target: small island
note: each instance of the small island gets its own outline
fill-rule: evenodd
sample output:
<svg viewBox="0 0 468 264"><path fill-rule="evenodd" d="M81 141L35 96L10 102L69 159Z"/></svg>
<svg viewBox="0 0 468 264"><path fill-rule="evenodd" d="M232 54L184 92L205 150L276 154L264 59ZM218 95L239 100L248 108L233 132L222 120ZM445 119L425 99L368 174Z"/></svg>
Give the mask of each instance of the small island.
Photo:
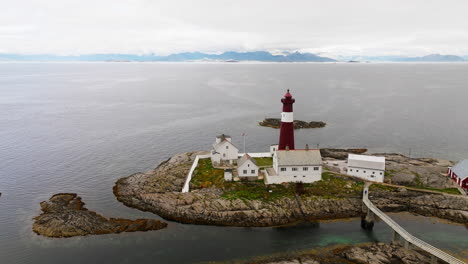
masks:
<svg viewBox="0 0 468 264"><path fill-rule="evenodd" d="M106 218L101 215L87 209L79 196L74 193L60 193L52 196L48 201L41 202L41 206L42 214L34 218L33 231L38 234L49 237L67 237L104 234L141 231L158 230L166 227L167 223L152 219L142 219L132 220L117 218Z"/></svg>
<svg viewBox="0 0 468 264"><path fill-rule="evenodd" d="M344 175L335 171L334 164L340 160L329 158L324 162L327 168L323 173L321 181L301 184L289 183L265 185L263 180L231 182L226 182L223 178L223 170L214 168L210 159L202 159L196 168L190 186L190 192L181 193L188 172L197 155L203 155L209 152L187 152L175 155L162 163L154 170L144 173L138 173L119 179L114 186L114 193L119 201L130 207L152 212L166 219L184 223L251 227L274 226L294 223L299 221L322 220L356 217L362 216L362 192L364 184L362 180ZM432 159L414 159L397 154L381 154L386 156L389 163L388 178L394 184L404 184L409 187L393 187L375 183L371 187L374 202L383 212L400 212L405 211L427 216L433 216L461 223L467 223L468 200L456 195L442 195L457 193L457 189L450 188L450 179L441 175L451 163L448 161ZM256 160L259 165L272 165L263 159ZM340 153L346 150L335 150Z"/></svg>
<svg viewBox="0 0 468 264"><path fill-rule="evenodd" d="M308 122L299 120L295 120L293 121L294 127L294 129L315 128L321 128L326 126L326 123L321 121L312 121ZM279 129L281 125L281 119L277 118L267 118L260 122L259 121L259 125Z"/></svg>

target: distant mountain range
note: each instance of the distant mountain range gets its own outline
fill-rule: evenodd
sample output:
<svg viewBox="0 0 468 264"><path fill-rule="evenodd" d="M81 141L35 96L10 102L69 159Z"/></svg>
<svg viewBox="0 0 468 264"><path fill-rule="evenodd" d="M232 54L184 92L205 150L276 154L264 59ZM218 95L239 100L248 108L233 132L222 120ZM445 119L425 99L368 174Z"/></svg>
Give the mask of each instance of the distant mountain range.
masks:
<svg viewBox="0 0 468 264"><path fill-rule="evenodd" d="M366 62L364 61L377 62L455 62L468 61L468 56L461 57L454 55L450 55L433 54L420 57L412 57L390 56L353 56L339 57L338 59L342 61L359 61Z"/></svg>
<svg viewBox="0 0 468 264"><path fill-rule="evenodd" d="M237 52L229 51L221 54L210 54L198 52L193 52L172 54L165 56L160 56L153 54L142 55L128 54L105 54L73 55L60 55L38 54L34 55L16 54L0 54L0 61L141 61L145 62L150 61L175 62L192 61L222 61L226 62L249 61L276 62L338 62L336 61L353 62L455 62L468 61L468 55L464 56L433 54L420 57L384 56L339 56L335 58L331 58L310 53L302 53L298 52L290 53L285 53L281 55L274 55L269 52L264 51L244 52Z"/></svg>
<svg viewBox="0 0 468 264"><path fill-rule="evenodd" d="M254 61L277 62L334 62L335 60L330 58L318 56L311 53L301 53L297 52L293 53L287 53L283 55L274 55L266 51L244 52L233 52L232 51L219 54L211 54L196 52L171 54L167 56L160 56L152 54L146 55L120 54L98 54L71 56L49 55L45 54L39 55L5 54L0 54L0 60L19 61L165 61L170 62L193 61L228 61L232 62L239 61Z"/></svg>

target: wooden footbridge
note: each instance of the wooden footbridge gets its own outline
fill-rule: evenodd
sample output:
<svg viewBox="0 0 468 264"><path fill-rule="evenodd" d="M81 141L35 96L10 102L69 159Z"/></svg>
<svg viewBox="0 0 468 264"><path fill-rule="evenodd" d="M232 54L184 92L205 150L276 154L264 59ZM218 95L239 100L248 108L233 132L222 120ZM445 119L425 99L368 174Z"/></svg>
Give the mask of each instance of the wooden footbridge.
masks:
<svg viewBox="0 0 468 264"><path fill-rule="evenodd" d="M466 264L466 263L439 249L417 238L412 235L399 225L393 220L374 205L368 198L369 192L369 187L372 183L366 183L363 193L363 202L367 210L367 214L361 225L365 228L372 228L373 226L374 217L376 216L382 220L390 227L393 229L393 241L398 242L402 239L403 240L403 244L406 249L409 249L413 246L417 247L425 251L431 255L431 264L437 264L439 260L451 264Z"/></svg>

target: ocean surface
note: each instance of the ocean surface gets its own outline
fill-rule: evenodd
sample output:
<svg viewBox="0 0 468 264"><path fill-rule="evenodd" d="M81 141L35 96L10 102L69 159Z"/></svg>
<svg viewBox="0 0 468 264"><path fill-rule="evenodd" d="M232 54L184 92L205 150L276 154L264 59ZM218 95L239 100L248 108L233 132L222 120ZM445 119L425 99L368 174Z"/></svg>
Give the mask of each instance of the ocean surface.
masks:
<svg viewBox="0 0 468 264"><path fill-rule="evenodd" d="M421 157L436 157L454 160L468 158L468 63L390 63L386 64L306 63L218 63L0 63L0 208L0 263L191 263L228 260L331 245L390 240L390 229L382 223L377 223L372 233L361 230L358 220L300 224L296 226L276 228L246 228L188 225L169 222L169 227L160 231L55 239L38 236L31 231L32 218L40 213L39 203L60 192L77 192L89 208L108 217L138 218L159 216L129 208L118 202L112 194L112 186L118 178L137 172L150 170L175 153L196 150L208 150L218 133L231 134L234 143L243 149L241 133L246 133L246 150L253 152L267 151L269 146L278 141L278 130L258 126L257 122L267 117L279 117L281 109L280 99L288 88L296 99L294 107L296 119L327 122L326 128L296 131L296 146L345 147L369 148L370 152L396 152ZM468 259L468 231L464 226L451 224L431 218L406 214L393 214L394 218L411 232L426 241Z"/></svg>

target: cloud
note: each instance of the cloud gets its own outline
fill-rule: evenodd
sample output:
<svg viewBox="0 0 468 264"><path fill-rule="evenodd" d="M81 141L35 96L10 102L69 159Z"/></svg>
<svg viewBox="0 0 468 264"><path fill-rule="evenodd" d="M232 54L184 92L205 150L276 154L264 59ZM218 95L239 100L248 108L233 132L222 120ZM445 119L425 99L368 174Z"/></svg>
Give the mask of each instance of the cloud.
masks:
<svg viewBox="0 0 468 264"><path fill-rule="evenodd" d="M196 1L181 0L177 1L130 0L49 0L35 1L17 0L3 3L0 12L0 52L23 53L85 54L94 53L154 53L162 55L179 52L196 51L217 53L228 50L242 51L265 50L277 52L294 50L345 55L421 55L432 53L468 54L468 17L464 14L468 7L468 1L387 0L323 1L314 0L290 1L263 0L251 1L202 0Z"/></svg>

